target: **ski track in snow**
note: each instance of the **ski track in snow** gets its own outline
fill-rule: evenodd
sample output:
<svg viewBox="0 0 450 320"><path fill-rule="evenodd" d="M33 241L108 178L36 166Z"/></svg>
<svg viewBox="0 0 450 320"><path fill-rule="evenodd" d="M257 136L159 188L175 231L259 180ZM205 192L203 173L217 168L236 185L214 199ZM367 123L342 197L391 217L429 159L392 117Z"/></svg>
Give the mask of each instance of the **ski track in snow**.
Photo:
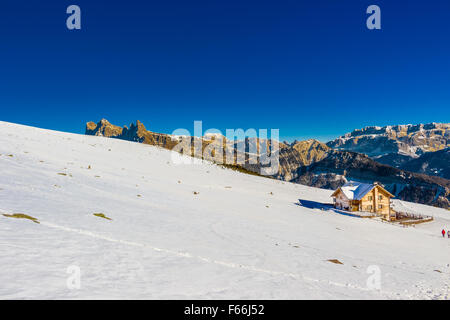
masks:
<svg viewBox="0 0 450 320"><path fill-rule="evenodd" d="M339 287L345 287L365 291L371 291L370 289L362 287L349 283L345 284L332 281L326 281L303 276L299 274L289 273L278 271L264 269L253 266L238 264L230 262L226 262L212 259L205 257L193 255L187 252L176 251L152 246L148 244L140 243L126 240L116 239L106 236L94 233L90 231L78 229L62 226L47 222L40 221L39 223L48 227L79 234L107 241L128 245L128 246L143 247L158 252L174 255L180 257L200 260L200 261L214 264L234 269L240 269L267 274L275 276L282 276L311 282L320 283L320 282ZM393 296L394 294L389 292L385 292L380 290L379 294L387 294Z"/></svg>

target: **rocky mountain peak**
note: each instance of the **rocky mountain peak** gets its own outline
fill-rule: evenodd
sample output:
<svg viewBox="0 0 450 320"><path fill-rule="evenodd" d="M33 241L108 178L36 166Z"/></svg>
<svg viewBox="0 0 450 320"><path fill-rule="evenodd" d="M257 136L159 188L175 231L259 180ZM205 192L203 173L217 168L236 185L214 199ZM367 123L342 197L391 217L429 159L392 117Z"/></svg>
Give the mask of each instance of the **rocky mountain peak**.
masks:
<svg viewBox="0 0 450 320"><path fill-rule="evenodd" d="M138 120L137 119L136 124L133 123L131 124L129 129L128 130L128 135L132 135L136 136L141 139L144 138L144 137L148 132L146 128L143 123Z"/></svg>
<svg viewBox="0 0 450 320"><path fill-rule="evenodd" d="M111 124L106 119L102 119L96 124L93 122L88 122L86 125L85 135L92 135L110 137L114 137L119 135L122 134L122 128Z"/></svg>

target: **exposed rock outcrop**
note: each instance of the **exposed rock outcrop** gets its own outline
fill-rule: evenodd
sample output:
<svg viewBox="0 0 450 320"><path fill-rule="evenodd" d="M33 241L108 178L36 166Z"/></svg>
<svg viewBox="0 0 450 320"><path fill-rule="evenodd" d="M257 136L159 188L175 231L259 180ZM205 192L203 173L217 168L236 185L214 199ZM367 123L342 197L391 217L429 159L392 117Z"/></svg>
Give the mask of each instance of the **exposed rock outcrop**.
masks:
<svg viewBox="0 0 450 320"><path fill-rule="evenodd" d="M147 130L143 123L138 120L137 119L136 124L132 123L129 128L127 126L121 127L109 123L106 119L103 119L96 124L93 122L88 122L86 125L85 135L105 136L104 137L114 138L159 146L170 149L177 144L178 140L173 138L169 135L165 134L155 133Z"/></svg>
<svg viewBox="0 0 450 320"><path fill-rule="evenodd" d="M92 135L110 137L117 137L121 135L123 130L121 127L113 125L106 120L107 119L102 119L96 124L93 122L88 122L86 125L86 129L85 134L88 135Z"/></svg>
<svg viewBox="0 0 450 320"><path fill-rule="evenodd" d="M279 175L275 177L286 181L290 181L296 178L298 174L298 170L300 167L307 166L313 163L321 160L328 155L328 153L331 149L324 144L316 140L311 139L304 141L296 141L290 145L286 145L280 149L280 155L279 159L280 165Z"/></svg>

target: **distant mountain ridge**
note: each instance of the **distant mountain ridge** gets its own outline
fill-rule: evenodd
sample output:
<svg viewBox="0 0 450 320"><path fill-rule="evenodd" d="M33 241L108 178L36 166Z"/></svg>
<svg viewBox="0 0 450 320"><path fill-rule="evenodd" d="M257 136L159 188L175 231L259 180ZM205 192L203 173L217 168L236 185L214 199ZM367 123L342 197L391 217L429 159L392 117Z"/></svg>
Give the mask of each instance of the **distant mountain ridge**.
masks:
<svg viewBox="0 0 450 320"><path fill-rule="evenodd" d="M111 124L108 120L103 119L96 124L93 122L88 122L86 125L85 135L91 135L102 136L149 144L163 146L161 147L171 148L178 143L178 140L166 134L156 133L147 130L143 123L138 120L137 119L136 124L132 123L129 128L126 126L122 127Z"/></svg>
<svg viewBox="0 0 450 320"><path fill-rule="evenodd" d="M91 135L102 136L138 142L152 145L156 145L167 149L171 149L180 142L181 137L166 134L156 133L147 130L139 120L129 126L120 127L112 124L107 119L102 119L98 123L88 122L86 125L85 135ZM331 149L323 143L313 139L303 141L296 141L290 144L279 142L280 167L278 173L274 175L275 178L289 181L296 177L298 168L302 166L306 166L325 157ZM271 144L271 140L266 140L255 138L247 138L242 141L228 141L226 137L220 136L224 153L239 150L244 150L245 156L248 158L252 156L252 150L261 150L263 143ZM203 137L189 137L192 141L192 145L196 145L195 140L202 146L201 153L207 146L219 143L218 136L210 134ZM251 164L247 162L241 166L246 169L255 172L259 172L261 166ZM206 153L206 159L214 161L215 160ZM192 150L191 155L194 156L196 150ZM236 166L236 161L230 164Z"/></svg>
<svg viewBox="0 0 450 320"><path fill-rule="evenodd" d="M373 126L355 130L327 143L328 147L338 150L352 151L366 154L378 162L406 170L449 178L450 163L440 162L441 167L434 167L438 170L422 170L421 168L428 167L427 161L433 156L427 155L446 149L450 147L450 124L446 123L428 123L430 124L404 125L377 127Z"/></svg>
<svg viewBox="0 0 450 320"><path fill-rule="evenodd" d="M431 123L429 124L407 125L385 126L383 127L371 126L355 130L327 143L330 148L341 150L352 151L366 154L372 157L377 156L384 156L393 153L416 157L426 152L432 152L441 150L447 148L450 142L450 124L446 123Z"/></svg>
<svg viewBox="0 0 450 320"><path fill-rule="evenodd" d="M418 142L410 149L408 143L422 140L419 136L425 136L428 141L433 141L433 148L442 148L447 142L447 127L442 124L431 124L414 126L372 127L361 130L356 130L340 139L326 144L313 139L302 141L295 141L291 144L279 142L279 165L278 172L270 175L275 179L303 184L310 186L335 189L350 180L366 182L378 181L384 184L388 190L403 200L450 208L450 180L426 175L432 173L432 169L438 162L429 156L430 165L425 168L420 161L417 155L405 155L403 150L415 150L415 154L423 152L423 158L434 153L417 150L432 150ZM215 135L207 135L203 137L187 137L192 143L191 156L198 157L211 161L218 162L214 155L202 152L208 147L212 146L222 148L224 154L238 150L244 150L244 155L246 160L244 164L237 164L235 155L233 163L227 165L240 167L251 172L260 173L262 165L258 164L251 164L248 160L255 156L252 150L260 150L264 143L270 147L274 141L255 138L248 138L243 141L229 141L224 137L219 137ZM173 149L180 141L181 137L148 131L140 121L122 128L103 119L96 124L90 121L86 126L86 134L116 138L158 146L168 149ZM364 141L363 149L372 145L372 150L376 149L396 152L387 154L406 157L408 161L414 159L420 162L410 165L422 173L413 173L386 164L378 163L377 152L372 152L373 159L363 153L340 150L346 146L352 146L357 149L358 141ZM339 146L338 150L331 148L335 144ZM201 150L195 150L196 146L200 146ZM377 142L382 144L377 148ZM441 169L441 173L448 172Z"/></svg>
<svg viewBox="0 0 450 320"><path fill-rule="evenodd" d="M121 127L111 124L105 118L97 123L89 122L86 125L85 135L91 135L102 136L138 142L146 144L159 146L171 150L178 145L184 140L188 139L190 150L188 150L188 155L216 162L234 166L238 164L238 154L244 158L245 162L241 167L254 172L259 172L261 167L252 165L250 159L257 157L255 151L265 150L262 145L266 144L270 149L272 141L270 140L255 138L247 138L243 141L227 140L225 136L214 134L207 134L202 137L191 136L187 137L152 132L147 130L143 124L138 120L136 124L132 123L129 128L127 126ZM213 149L222 150L223 157L215 153ZM232 159L226 159L227 153L233 153ZM285 144L279 143L280 148L287 148Z"/></svg>
<svg viewBox="0 0 450 320"><path fill-rule="evenodd" d="M280 168L279 173L275 178L286 181L290 181L298 177L298 168L310 165L313 163L321 160L327 156L331 149L325 144L313 139L310 139L305 141L296 141L290 145L286 145L280 149L280 157L279 155Z"/></svg>

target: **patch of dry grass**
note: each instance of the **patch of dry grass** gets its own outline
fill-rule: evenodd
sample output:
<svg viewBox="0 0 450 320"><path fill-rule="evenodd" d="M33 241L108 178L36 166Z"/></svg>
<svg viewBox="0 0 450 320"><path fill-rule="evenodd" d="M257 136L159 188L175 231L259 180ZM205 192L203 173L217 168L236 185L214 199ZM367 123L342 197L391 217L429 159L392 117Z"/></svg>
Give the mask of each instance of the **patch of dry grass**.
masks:
<svg viewBox="0 0 450 320"><path fill-rule="evenodd" d="M330 259L326 261L336 264L339 264L343 265L344 264L337 259Z"/></svg>
<svg viewBox="0 0 450 320"><path fill-rule="evenodd" d="M3 214L3 216L12 218L23 219L27 219L39 224L40 222L39 223L38 219L28 215L20 213L16 213L12 214Z"/></svg>
<svg viewBox="0 0 450 320"><path fill-rule="evenodd" d="M113 220L105 215L106 214L101 213L95 213L92 215L99 217L109 220Z"/></svg>

